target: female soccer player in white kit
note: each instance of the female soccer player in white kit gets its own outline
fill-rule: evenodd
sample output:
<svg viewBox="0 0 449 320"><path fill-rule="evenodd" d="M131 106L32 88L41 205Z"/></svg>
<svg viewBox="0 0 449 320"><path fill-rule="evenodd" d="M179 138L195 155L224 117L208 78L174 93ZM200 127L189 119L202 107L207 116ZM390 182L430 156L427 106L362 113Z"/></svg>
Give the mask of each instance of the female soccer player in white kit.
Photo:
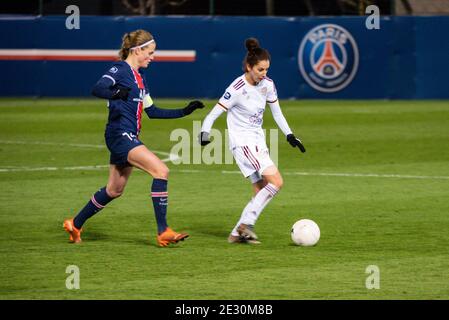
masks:
<svg viewBox="0 0 449 320"><path fill-rule="evenodd" d="M230 148L238 166L245 177L250 179L253 186L254 196L244 208L240 218L228 238L229 243L260 243L254 231L254 226L263 209L279 191L283 184L282 176L270 157L262 127L264 110L267 102L278 126L286 136L289 143L294 147L298 147L304 153L305 149L300 140L295 137L281 111L274 82L266 76L270 63L271 58L268 51L260 47L258 40L254 38L250 38L245 41L247 52L243 65L244 74L233 81L219 101L204 120L201 131L200 140L201 146L210 143L209 136L213 123L223 112L227 112L227 122Z"/></svg>

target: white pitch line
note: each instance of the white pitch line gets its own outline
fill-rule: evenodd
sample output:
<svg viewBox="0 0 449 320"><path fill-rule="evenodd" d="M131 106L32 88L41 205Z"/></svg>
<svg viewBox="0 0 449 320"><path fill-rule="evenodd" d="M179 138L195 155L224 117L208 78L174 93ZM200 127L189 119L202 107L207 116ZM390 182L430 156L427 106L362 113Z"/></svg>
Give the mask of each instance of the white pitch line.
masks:
<svg viewBox="0 0 449 320"><path fill-rule="evenodd" d="M314 172L287 172L286 175L292 175L315 176L326 176L349 177L364 177L385 178L389 178L412 179L428 179L445 180L449 180L449 176L423 176L411 175L389 174L368 174L346 173L334 173Z"/></svg>
<svg viewBox="0 0 449 320"><path fill-rule="evenodd" d="M449 180L449 176L423 176L411 175L389 174L369 174L347 173L337 173L315 172L290 172L282 172L282 175L291 175L314 176L323 176L346 177L366 177L371 178L369 177L380 178L389 178L410 179L418 179L441 180ZM241 171L220 171L224 174L241 174Z"/></svg>
<svg viewBox="0 0 449 320"><path fill-rule="evenodd" d="M281 173L284 175L320 176L339 177L351 177L374 178L384 178L407 179L443 180L449 180L449 176L424 176L410 175L388 174L368 174L346 173L336 173L314 172L287 172L289 171ZM83 166L61 167L13 167L9 166L0 168L0 172L17 172L40 171L76 170L99 170L108 168L110 165L94 165L92 166ZM172 172L189 173L199 173L218 172L214 170L205 171L200 170L179 169L181 170L171 170ZM223 170L219 173L226 174L241 174L241 171L229 171ZM171 159L168 158L163 160L165 163Z"/></svg>
<svg viewBox="0 0 449 320"><path fill-rule="evenodd" d="M38 171L56 171L60 169L61 168L53 167L38 167L34 168L28 167L19 167L15 168L0 168L0 172L19 172Z"/></svg>
<svg viewBox="0 0 449 320"><path fill-rule="evenodd" d="M97 148L102 149L107 148L103 145L84 144L66 143L59 143L49 142L29 141L24 141L4 140L0 140L0 144L22 144L39 145L43 145L64 146L74 147L91 148Z"/></svg>
<svg viewBox="0 0 449 320"><path fill-rule="evenodd" d="M199 170L194 170L184 169L180 169L182 170L178 170L178 172L185 173L200 173L203 171Z"/></svg>
<svg viewBox="0 0 449 320"><path fill-rule="evenodd" d="M423 176L411 175L389 174L373 174L343 173L309 172L283 172L283 175L321 176L346 177L363 177L386 178L409 179L445 180L449 180L449 176ZM69 170L95 170L107 168L110 166L108 165L95 165L91 166L56 167L25 167L5 166L0 168L0 172L12 172L35 171L46 171ZM35 141L0 140L0 144L25 144L44 145L65 146L87 148L97 148L102 149L107 148L103 145L85 144L62 143ZM161 159L163 162L174 161L179 159L178 155L162 151L152 150L152 152L163 155L168 156L167 158ZM200 170L196 170L182 169L178 172L185 173L200 173L204 171ZM221 174L241 174L241 171L228 171L222 170Z"/></svg>
<svg viewBox="0 0 449 320"><path fill-rule="evenodd" d="M21 144L28 145L26 144L37 145L50 145L55 146L89 148L104 149L107 147L104 145L85 144L71 143L57 143L53 142L31 141L26 141L4 140L0 140L0 144ZM168 157L160 160L166 162L171 161L175 161L179 159L178 155L162 151L154 150L150 150L154 153L163 155ZM26 168L22 171L45 171L58 170L58 168L48 167L42 168ZM8 172L4 170L10 167L5 165L5 168L0 168L0 172ZM88 169L93 166L88 166L84 167L80 167L78 168L90 170L92 169ZM75 170L79 167L72 167L76 169L63 169L66 170ZM19 171L21 170L10 170L13 171Z"/></svg>
<svg viewBox="0 0 449 320"><path fill-rule="evenodd" d="M108 165L97 165L95 166L86 166L64 167L27 167L5 168L0 168L0 172L24 172L43 171L48 171L69 170L95 170L107 168L110 166Z"/></svg>

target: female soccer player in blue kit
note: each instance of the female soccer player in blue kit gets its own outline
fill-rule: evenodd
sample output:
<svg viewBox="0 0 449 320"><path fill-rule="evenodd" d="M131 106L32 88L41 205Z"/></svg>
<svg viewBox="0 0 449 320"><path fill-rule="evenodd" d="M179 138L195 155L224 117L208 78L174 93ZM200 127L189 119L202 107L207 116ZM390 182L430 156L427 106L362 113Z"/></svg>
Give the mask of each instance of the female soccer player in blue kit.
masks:
<svg viewBox="0 0 449 320"><path fill-rule="evenodd" d="M204 106L201 101L192 101L184 109L162 109L155 106L149 94L145 79L139 72L139 68L147 68L149 64L154 58L156 43L152 35L144 30L137 30L124 35L121 49L119 54L121 61L116 63L101 77L92 90L92 94L100 98L108 99L109 115L105 133L105 140L110 153L110 161L109 178L106 186L97 191L83 209L73 218L65 220L63 226L70 236L70 241L74 243L81 242L82 227L87 219L91 217L105 207L108 203L122 194L132 171L135 166L153 176L151 194L158 228L157 245L164 247L189 237L187 233L177 233L168 227L166 217L168 200L167 184L169 169L164 163L139 140L139 134L141 127L141 119L142 111L145 111L149 118L169 119L183 117Z"/></svg>

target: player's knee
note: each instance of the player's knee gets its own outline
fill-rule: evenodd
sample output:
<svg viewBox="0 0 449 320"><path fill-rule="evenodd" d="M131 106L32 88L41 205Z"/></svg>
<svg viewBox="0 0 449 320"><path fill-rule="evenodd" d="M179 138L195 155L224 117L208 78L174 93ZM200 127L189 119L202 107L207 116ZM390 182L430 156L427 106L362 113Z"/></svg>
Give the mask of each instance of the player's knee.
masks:
<svg viewBox="0 0 449 320"><path fill-rule="evenodd" d="M167 166L163 166L163 167L158 168L155 173L155 178L163 179L167 180L169 175L169 168Z"/></svg>
<svg viewBox="0 0 449 320"><path fill-rule="evenodd" d="M280 181L276 184L277 189L280 190L283 186L283 181L282 180Z"/></svg>
<svg viewBox="0 0 449 320"><path fill-rule="evenodd" d="M123 193L124 192L124 188L111 188L106 190L108 195L112 198L116 198L120 197Z"/></svg>
<svg viewBox="0 0 449 320"><path fill-rule="evenodd" d="M280 177L274 181L275 188L276 187L279 191L283 186L283 181L282 177Z"/></svg>

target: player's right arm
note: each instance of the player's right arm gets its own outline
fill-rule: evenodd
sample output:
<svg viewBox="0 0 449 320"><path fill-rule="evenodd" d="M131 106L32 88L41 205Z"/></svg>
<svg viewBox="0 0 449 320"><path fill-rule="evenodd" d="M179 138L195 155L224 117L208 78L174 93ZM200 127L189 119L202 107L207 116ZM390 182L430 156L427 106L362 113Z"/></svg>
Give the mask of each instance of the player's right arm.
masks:
<svg viewBox="0 0 449 320"><path fill-rule="evenodd" d="M118 84L120 77L120 65L116 64L109 69L97 82L92 89L92 94L97 97L105 99L118 99L127 100L130 88L124 87Z"/></svg>
<svg viewBox="0 0 449 320"><path fill-rule="evenodd" d="M210 143L210 139L209 135L214 122L225 110L217 103L211 111L206 117L203 122L199 139L200 145L204 146Z"/></svg>
<svg viewBox="0 0 449 320"><path fill-rule="evenodd" d="M235 101L237 95L234 89L230 86L219 100L218 102L211 111L206 117L203 122L199 139L199 141L202 146L206 145L210 143L210 137L209 137L213 124L218 117L224 112L228 111L233 105Z"/></svg>

